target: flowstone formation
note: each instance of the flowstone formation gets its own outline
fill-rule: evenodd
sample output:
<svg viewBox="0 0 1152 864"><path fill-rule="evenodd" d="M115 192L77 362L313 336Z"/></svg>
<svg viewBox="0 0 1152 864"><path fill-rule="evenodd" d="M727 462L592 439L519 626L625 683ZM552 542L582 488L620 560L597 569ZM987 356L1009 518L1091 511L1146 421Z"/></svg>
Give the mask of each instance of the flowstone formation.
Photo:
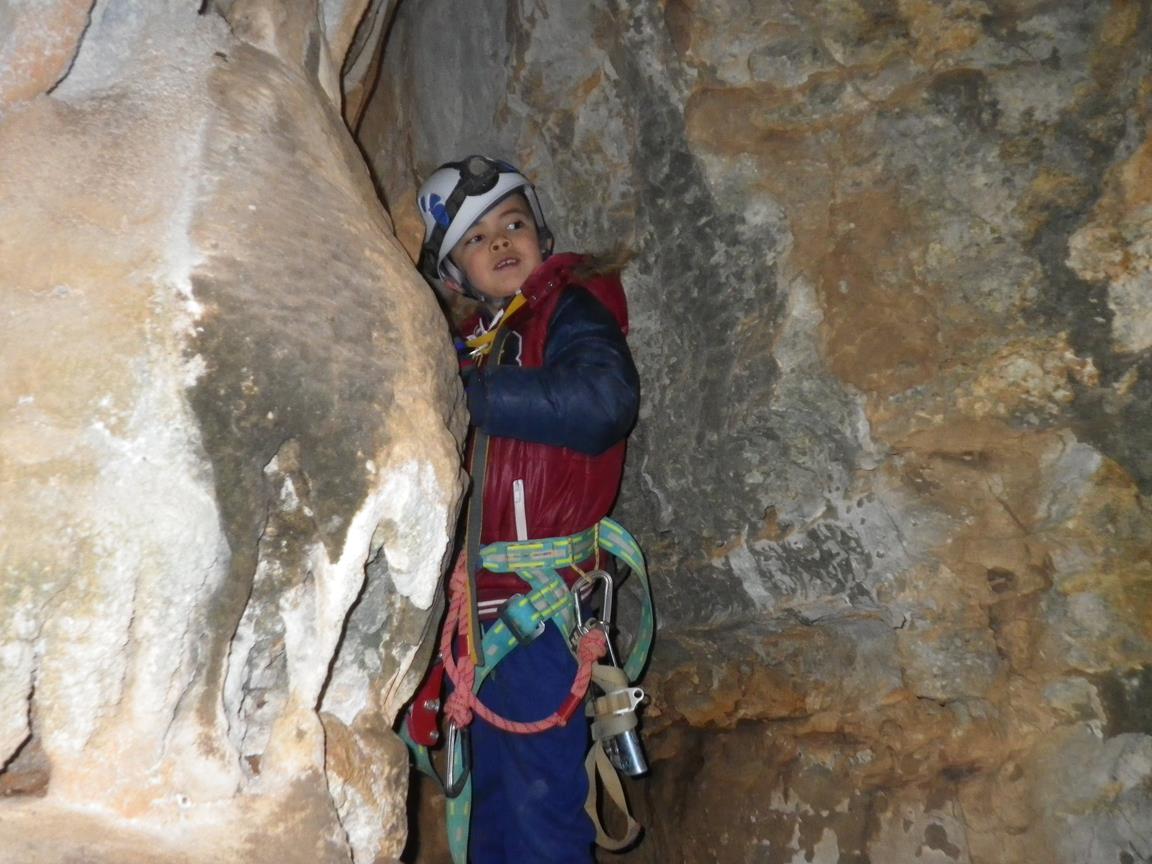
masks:
<svg viewBox="0 0 1152 864"><path fill-rule="evenodd" d="M1152 204L1148 95L1152 86L1152 13L1147 2L831 2L652 0L590 4L485 0L460 20L447 0L401 3L383 57L382 78L358 128L410 253L420 240L413 199L417 181L442 160L477 151L510 156L537 179L561 248L605 249L623 238L638 254L625 276L644 397L618 516L643 540L657 587L661 628L647 685L655 700L645 713L653 776L631 788L650 830L628 861L1130 864L1152 858L1152 579L1149 244Z"/></svg>
<svg viewBox="0 0 1152 864"><path fill-rule="evenodd" d="M459 449L465 419L444 318L399 246L340 111L355 111L363 75L339 76L375 54L388 3L141 2L102 0L94 4L1 2L0 175L0 502L0 862L376 862L396 859L405 842L406 752L389 727L427 660L421 645L438 612L437 589L462 489Z"/></svg>

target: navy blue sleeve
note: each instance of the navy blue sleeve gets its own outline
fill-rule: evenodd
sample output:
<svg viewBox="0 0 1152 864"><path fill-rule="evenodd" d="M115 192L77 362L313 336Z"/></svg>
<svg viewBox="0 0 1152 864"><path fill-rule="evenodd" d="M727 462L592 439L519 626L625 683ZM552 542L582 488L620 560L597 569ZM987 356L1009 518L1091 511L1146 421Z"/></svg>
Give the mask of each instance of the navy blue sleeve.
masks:
<svg viewBox="0 0 1152 864"><path fill-rule="evenodd" d="M639 401L639 378L624 336L610 312L584 288L573 286L564 291L550 322L543 367L533 368L514 366L487 367L475 374L468 387L468 403L473 423L491 435L568 448L591 455L602 453L627 435L637 416Z"/></svg>

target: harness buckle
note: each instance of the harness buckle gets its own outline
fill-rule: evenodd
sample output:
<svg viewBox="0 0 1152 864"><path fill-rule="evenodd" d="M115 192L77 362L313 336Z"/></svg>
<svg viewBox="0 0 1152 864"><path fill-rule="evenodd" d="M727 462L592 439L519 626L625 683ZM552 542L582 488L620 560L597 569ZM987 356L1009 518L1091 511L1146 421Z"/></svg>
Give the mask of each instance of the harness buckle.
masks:
<svg viewBox="0 0 1152 864"><path fill-rule="evenodd" d="M533 620L534 610L521 594L515 594L503 603L498 610L498 617L519 644L527 644L542 635L547 623L542 619ZM525 625L530 625L532 629L528 629Z"/></svg>

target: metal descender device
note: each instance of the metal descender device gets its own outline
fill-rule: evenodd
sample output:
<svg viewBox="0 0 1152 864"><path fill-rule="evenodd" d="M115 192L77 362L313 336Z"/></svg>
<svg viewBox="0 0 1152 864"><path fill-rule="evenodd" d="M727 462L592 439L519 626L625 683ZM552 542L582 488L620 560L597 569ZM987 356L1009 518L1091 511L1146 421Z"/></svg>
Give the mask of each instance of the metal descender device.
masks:
<svg viewBox="0 0 1152 864"><path fill-rule="evenodd" d="M611 575L603 570L594 570L581 575L571 587L575 617L575 626L572 636L573 645L591 629L600 629L606 637L609 665L594 666L593 681L603 693L589 700L587 712L592 721L591 728L593 739L600 742L612 765L627 776L636 777L647 773L648 767L637 728L638 722L637 709L646 697L643 688L631 686L620 666L612 645L611 632L614 596L614 584ZM603 599L599 618L584 619L579 595L584 586L593 586L597 581L603 584Z"/></svg>

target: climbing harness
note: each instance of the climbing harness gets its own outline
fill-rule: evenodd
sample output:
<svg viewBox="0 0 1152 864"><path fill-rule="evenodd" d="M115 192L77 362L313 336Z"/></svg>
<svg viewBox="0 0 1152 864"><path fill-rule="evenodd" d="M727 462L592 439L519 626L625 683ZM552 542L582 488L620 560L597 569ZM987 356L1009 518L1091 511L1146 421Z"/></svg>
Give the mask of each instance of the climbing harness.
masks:
<svg viewBox="0 0 1152 864"><path fill-rule="evenodd" d="M448 722L446 771L442 781L436 772L426 745L416 742L411 721L400 732L414 753L418 768L441 783L446 794L450 851L456 864L466 861L471 790L466 751L467 728L474 713L503 731L527 735L566 724L584 702L591 683L603 692L588 703L587 712L592 720L593 743L585 763L590 783L585 808L595 827L598 845L611 851L625 848L635 841L642 829L629 813L617 770L634 776L647 770L636 732L636 711L644 692L633 685L646 663L655 626L649 581L640 548L630 533L607 517L591 529L566 537L489 544L481 549L481 567L493 573L514 572L531 586L528 594L512 596L479 644L485 664L477 668L468 652L456 659L453 647L472 617L464 607L468 577L466 563L459 561L451 577L449 610L440 645L445 673L455 686L444 707ZM529 722L511 722L491 712L476 696L488 674L517 646L536 637L550 621L573 645L579 668L567 698L545 719ZM612 578L599 568L585 573L568 589L558 571L598 557L603 552L614 556L634 573L641 583L643 598L640 623L624 665L595 662L610 653L608 634L613 604ZM627 818L623 836L611 837L601 825L597 807L598 779L606 794ZM583 619L578 593L585 585L601 581L606 589L600 618Z"/></svg>

